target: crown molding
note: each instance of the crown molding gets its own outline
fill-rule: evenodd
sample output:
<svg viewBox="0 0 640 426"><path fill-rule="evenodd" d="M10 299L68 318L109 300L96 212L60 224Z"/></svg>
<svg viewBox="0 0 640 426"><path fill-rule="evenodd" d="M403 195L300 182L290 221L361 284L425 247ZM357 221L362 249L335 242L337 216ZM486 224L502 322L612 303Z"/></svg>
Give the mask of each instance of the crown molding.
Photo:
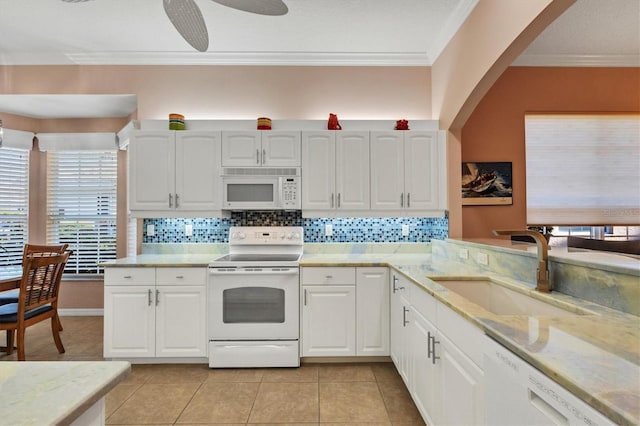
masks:
<svg viewBox="0 0 640 426"><path fill-rule="evenodd" d="M512 63L512 66L567 67L640 67L640 55L559 55L561 54L549 55L523 54Z"/></svg>
<svg viewBox="0 0 640 426"><path fill-rule="evenodd" d="M335 52L319 53L293 52L89 52L87 53L75 53L66 55L69 60L78 65L259 65L282 66L431 66L431 62L426 52L404 53L377 53L359 52L339 53Z"/></svg>

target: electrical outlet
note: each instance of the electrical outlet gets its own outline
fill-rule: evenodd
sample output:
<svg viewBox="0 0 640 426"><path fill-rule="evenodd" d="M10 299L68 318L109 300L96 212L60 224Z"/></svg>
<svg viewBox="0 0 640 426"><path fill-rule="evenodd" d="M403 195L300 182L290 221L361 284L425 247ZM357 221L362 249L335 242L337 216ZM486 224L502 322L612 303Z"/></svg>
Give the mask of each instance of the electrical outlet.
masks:
<svg viewBox="0 0 640 426"><path fill-rule="evenodd" d="M402 236L409 236L410 230L410 228L408 224L402 224Z"/></svg>
<svg viewBox="0 0 640 426"><path fill-rule="evenodd" d="M461 259L468 259L468 254L469 256L468 249L459 249L458 253L458 257Z"/></svg>
<svg viewBox="0 0 640 426"><path fill-rule="evenodd" d="M325 236L327 236L328 237L333 235L332 225L330 224L325 224Z"/></svg>
<svg viewBox="0 0 640 426"><path fill-rule="evenodd" d="M478 253L476 258L477 262L478 263L482 265L488 265L488 255L484 253Z"/></svg>
<svg viewBox="0 0 640 426"><path fill-rule="evenodd" d="M193 234L193 225L191 224L186 224L185 227L185 236L192 236Z"/></svg>
<svg viewBox="0 0 640 426"><path fill-rule="evenodd" d="M147 237L148 236L155 236L155 228L153 224L148 224L146 228Z"/></svg>

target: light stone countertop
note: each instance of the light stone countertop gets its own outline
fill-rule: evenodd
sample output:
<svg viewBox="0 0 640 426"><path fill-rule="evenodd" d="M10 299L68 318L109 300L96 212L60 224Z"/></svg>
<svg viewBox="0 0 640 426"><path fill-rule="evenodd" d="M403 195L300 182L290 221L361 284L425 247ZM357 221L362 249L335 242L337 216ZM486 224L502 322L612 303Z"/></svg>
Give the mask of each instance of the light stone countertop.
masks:
<svg viewBox="0 0 640 426"><path fill-rule="evenodd" d="M373 266L388 266L401 273L445 305L451 308L493 338L618 424L640 424L640 318L587 301L555 292L547 295L539 293L522 283L485 273L479 275L491 277L513 287L519 288L535 297L560 306L568 304L590 311L593 315L570 315L562 317L499 316L490 312L432 281L429 277L461 275L455 262L434 262L428 253L369 253L304 253L300 263L302 267ZM133 258L120 259L104 266L205 266L220 254L212 255L143 255Z"/></svg>
<svg viewBox="0 0 640 426"><path fill-rule="evenodd" d="M112 388L130 373L130 363L123 361L102 361L88 362L62 361L41 362L37 361L15 362L0 362L0 425L29 425L70 424L109 392Z"/></svg>

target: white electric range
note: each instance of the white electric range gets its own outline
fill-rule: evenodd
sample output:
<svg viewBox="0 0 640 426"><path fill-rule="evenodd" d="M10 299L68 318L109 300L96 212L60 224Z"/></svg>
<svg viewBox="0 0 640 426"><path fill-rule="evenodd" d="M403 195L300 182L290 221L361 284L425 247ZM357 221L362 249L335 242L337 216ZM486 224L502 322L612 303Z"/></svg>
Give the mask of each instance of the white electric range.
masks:
<svg viewBox="0 0 640 426"><path fill-rule="evenodd" d="M217 259L209 265L208 302L209 366L213 368L222 367L299 367L299 261L303 252L303 227L231 227L229 239L229 254Z"/></svg>

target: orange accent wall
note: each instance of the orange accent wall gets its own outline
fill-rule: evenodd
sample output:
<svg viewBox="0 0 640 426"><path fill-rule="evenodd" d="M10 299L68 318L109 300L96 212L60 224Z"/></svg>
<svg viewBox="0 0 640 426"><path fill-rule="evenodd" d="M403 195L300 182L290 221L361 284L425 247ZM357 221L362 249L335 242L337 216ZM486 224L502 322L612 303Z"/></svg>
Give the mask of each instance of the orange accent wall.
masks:
<svg viewBox="0 0 640 426"><path fill-rule="evenodd" d="M513 162L513 206L462 206L463 237L468 238L490 237L492 228L526 228L526 187L524 115L529 112L640 112L640 68L509 67L501 76L482 99L462 128L462 162L509 161ZM460 169L460 165L449 165Z"/></svg>

